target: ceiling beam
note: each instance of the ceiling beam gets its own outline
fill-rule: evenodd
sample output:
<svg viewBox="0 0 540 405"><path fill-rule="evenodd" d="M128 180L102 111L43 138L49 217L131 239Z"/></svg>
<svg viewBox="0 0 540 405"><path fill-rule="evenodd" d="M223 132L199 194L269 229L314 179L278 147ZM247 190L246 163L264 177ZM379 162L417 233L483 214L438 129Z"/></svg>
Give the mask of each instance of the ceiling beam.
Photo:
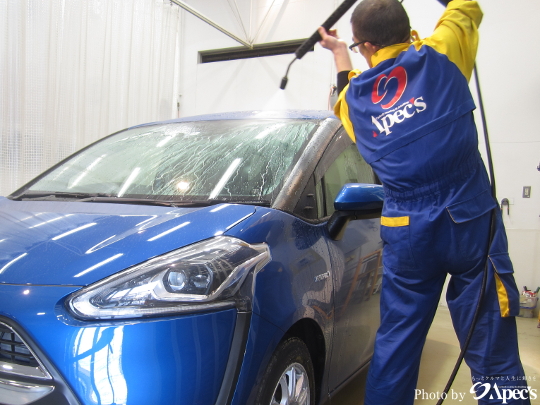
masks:
<svg viewBox="0 0 540 405"><path fill-rule="evenodd" d="M180 0L169 0L173 3L177 5L208 24L212 26L231 38L245 46L253 50L253 45L241 39L208 18L188 5L184 2Z"/></svg>

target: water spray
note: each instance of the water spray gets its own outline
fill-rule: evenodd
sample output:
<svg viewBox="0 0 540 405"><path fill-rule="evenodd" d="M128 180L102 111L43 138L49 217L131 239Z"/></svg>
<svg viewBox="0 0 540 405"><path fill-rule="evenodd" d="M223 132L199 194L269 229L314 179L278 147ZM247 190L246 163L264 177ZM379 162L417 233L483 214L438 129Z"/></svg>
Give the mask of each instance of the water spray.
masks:
<svg viewBox="0 0 540 405"><path fill-rule="evenodd" d="M280 89L284 90L286 86L288 81L288 76L289 70L291 66L297 59L301 59L314 45L322 39L318 31L315 31L310 38L306 39L295 52L295 57L290 63L287 68L285 76L281 79ZM325 28L327 31L348 11L357 0L345 0L328 18L321 26Z"/></svg>

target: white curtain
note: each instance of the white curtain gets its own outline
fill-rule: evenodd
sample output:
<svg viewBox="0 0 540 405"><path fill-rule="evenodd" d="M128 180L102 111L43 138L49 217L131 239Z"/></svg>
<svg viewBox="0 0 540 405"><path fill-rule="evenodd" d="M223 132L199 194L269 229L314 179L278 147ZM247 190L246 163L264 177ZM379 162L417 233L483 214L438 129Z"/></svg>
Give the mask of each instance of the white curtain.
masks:
<svg viewBox="0 0 540 405"><path fill-rule="evenodd" d="M86 145L108 134L132 125L176 117L179 93L180 37L181 10L167 0L0 0L0 195L6 196L53 164Z"/></svg>

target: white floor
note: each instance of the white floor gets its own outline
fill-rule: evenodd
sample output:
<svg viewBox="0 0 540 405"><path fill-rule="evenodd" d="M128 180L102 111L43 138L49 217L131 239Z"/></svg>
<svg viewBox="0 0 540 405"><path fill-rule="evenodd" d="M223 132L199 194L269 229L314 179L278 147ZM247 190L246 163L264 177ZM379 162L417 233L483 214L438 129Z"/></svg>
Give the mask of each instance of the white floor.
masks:
<svg viewBox="0 0 540 405"><path fill-rule="evenodd" d="M419 377L418 388L432 398L442 392L453 369L459 353L459 345L452 326L449 312L446 307L440 306L437 312L424 348ZM532 401L531 405L540 405L540 328L537 328L538 322L536 318L517 318L521 358L531 389L536 390L538 398ZM450 391L450 396L444 401L443 405L478 405L470 391L472 385L468 367L463 363ZM333 405L362 405L363 401L367 369L348 384L335 398L332 402ZM420 397L415 401L415 405L436 405L438 399L424 399Z"/></svg>
<svg viewBox="0 0 540 405"><path fill-rule="evenodd" d="M427 395L436 396L437 392L442 392L451 373L459 353L459 345L453 329L448 309L444 307L439 307L433 324L430 330L423 354L418 385L418 389L423 390L424 398L428 398ZM536 390L538 397L532 404L540 404L540 328L537 328L538 322L537 318L528 318L516 317L517 321L521 359L531 388ZM470 392L471 387L470 372L467 366L463 363L452 387L448 398L444 401L444 405L453 405L457 404L474 405L478 404ZM435 405L438 400L428 399L423 399L419 396L414 405Z"/></svg>

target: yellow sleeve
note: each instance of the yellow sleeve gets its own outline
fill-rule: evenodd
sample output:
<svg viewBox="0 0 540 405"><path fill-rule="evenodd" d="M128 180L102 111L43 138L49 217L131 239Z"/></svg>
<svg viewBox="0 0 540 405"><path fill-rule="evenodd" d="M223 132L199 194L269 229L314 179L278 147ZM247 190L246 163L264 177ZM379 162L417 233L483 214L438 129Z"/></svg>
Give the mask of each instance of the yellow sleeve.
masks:
<svg viewBox="0 0 540 405"><path fill-rule="evenodd" d="M483 15L477 1L457 0L453 0L448 5L445 11L440 19L432 36L420 42L433 48L440 53L447 55L450 61L454 63L468 80L470 80L476 56L478 44L478 26L480 25Z"/></svg>
<svg viewBox="0 0 540 405"><path fill-rule="evenodd" d="M336 103L334 107L334 112L336 116L340 119L347 133L354 143L356 142L355 138L354 129L349 117L349 110L348 105L346 99L346 93L350 85L347 85L341 92ZM358 70L352 70L349 74L349 81L354 77L358 76L361 72Z"/></svg>

